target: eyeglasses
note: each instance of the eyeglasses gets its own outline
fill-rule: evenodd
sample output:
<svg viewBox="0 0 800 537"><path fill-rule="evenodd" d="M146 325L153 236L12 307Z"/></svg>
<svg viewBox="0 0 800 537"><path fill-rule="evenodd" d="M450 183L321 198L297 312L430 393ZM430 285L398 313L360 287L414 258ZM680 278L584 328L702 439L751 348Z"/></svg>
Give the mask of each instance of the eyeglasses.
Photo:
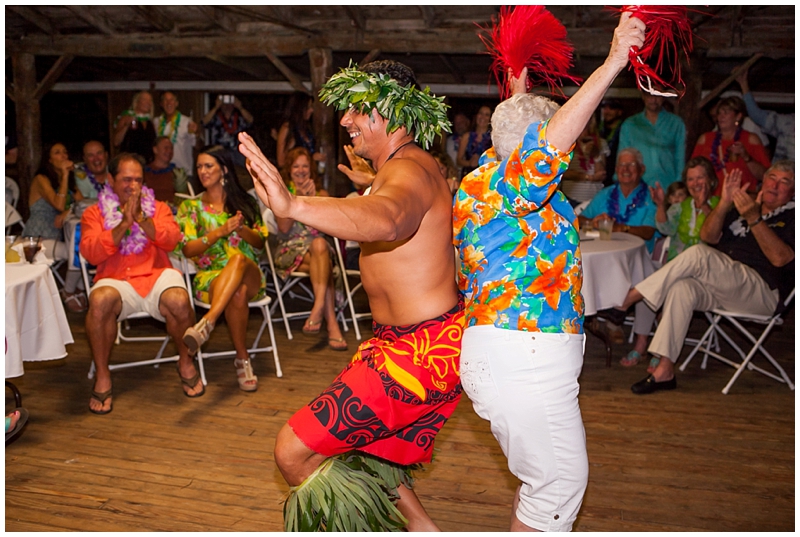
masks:
<svg viewBox="0 0 800 537"><path fill-rule="evenodd" d="M638 163L634 162L630 162L628 163L621 163L616 165L618 166L616 167L625 169L626 168L633 168L638 167Z"/></svg>

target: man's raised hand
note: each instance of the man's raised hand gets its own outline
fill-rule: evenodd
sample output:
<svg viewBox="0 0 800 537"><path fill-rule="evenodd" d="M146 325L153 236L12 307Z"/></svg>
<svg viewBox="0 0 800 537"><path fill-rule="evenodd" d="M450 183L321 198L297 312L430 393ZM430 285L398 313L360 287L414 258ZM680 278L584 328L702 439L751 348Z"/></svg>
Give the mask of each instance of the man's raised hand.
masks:
<svg viewBox="0 0 800 537"><path fill-rule="evenodd" d="M340 164L336 167L343 173L357 186L362 188L371 185L376 174L367 161L354 153L352 145L345 145L344 149L350 163L350 168L343 164Z"/></svg>
<svg viewBox="0 0 800 537"><path fill-rule="evenodd" d="M247 159L246 166L254 180L254 184L257 195L265 205L270 208L277 217L289 218L294 201L294 197L287 188L279 172L264 155L251 136L243 132L238 135L240 143L239 150Z"/></svg>

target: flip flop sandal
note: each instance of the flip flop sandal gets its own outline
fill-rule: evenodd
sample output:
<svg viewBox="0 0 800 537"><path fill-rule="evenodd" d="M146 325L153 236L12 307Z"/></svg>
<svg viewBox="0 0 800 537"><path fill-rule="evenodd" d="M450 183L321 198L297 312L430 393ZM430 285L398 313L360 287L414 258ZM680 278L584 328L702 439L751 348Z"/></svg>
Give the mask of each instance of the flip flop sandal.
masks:
<svg viewBox="0 0 800 537"><path fill-rule="evenodd" d="M653 373L658 366L658 363L659 365L661 359L657 357L651 357L647 370L648 373Z"/></svg>
<svg viewBox="0 0 800 537"><path fill-rule="evenodd" d="M322 320L318 321L313 321L309 318L303 326L302 331L305 334L311 335L318 334L321 328Z"/></svg>
<svg viewBox="0 0 800 537"><path fill-rule="evenodd" d="M642 360L642 356L637 350L632 350L626 356L622 358L619 362L623 367L632 367L638 364Z"/></svg>
<svg viewBox="0 0 800 537"><path fill-rule="evenodd" d="M180 372L180 369L178 365L177 371L182 384L190 388L190 389L194 389L200 379L200 375L197 369L195 375L190 378L183 377ZM182 390L185 396L192 398L196 398L204 395L205 391L205 386L201 383L201 391L191 396L186 390Z"/></svg>
<svg viewBox="0 0 800 537"><path fill-rule="evenodd" d="M6 416L6 428L5 439L7 443L11 440L15 438L21 431L27 422L28 418L28 411L23 408L16 408L14 412L19 412L19 416L17 421L13 428L9 430L11 420L10 416Z"/></svg>
<svg viewBox="0 0 800 537"><path fill-rule="evenodd" d="M190 355L194 355L198 350L208 339L215 326L204 317L199 322L192 327L189 327L184 334L183 339L189 350Z"/></svg>
<svg viewBox="0 0 800 537"><path fill-rule="evenodd" d="M98 401L103 405L107 399L112 396L112 390L110 389L105 392L99 393L92 389L91 395L94 399ZM110 413L113 409L113 400L112 403L107 410L95 410L90 407L90 411L95 414L100 415L104 415Z"/></svg>
<svg viewBox="0 0 800 537"><path fill-rule="evenodd" d="M65 296L64 303L66 307L69 311L78 313L81 312L85 312L88 308L86 302L82 299L84 295L81 293L75 293L71 295L67 294Z"/></svg>
<svg viewBox="0 0 800 537"><path fill-rule="evenodd" d="M258 386L257 381L257 377L253 372L251 363L249 359L245 360L235 359L234 364L237 374L237 379L240 389L247 392L253 392L257 390Z"/></svg>
<svg viewBox="0 0 800 537"><path fill-rule="evenodd" d="M348 351L347 341L343 338L328 338L328 344L331 349L335 351ZM339 343L344 345L335 345L332 343Z"/></svg>

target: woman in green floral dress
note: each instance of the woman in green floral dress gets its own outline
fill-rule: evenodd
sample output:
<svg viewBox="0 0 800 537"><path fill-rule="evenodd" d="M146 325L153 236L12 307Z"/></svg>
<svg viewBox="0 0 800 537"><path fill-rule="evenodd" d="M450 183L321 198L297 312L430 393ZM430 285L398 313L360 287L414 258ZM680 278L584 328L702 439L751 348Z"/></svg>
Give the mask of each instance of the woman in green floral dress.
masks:
<svg viewBox="0 0 800 537"><path fill-rule="evenodd" d="M205 190L200 198L183 201L178 210L177 219L184 237L178 247L183 255L193 259L198 270L194 280L194 292L197 299L210 304L210 308L197 324L186 331L184 341L193 354L207 340L218 319L224 311L236 355L235 364L240 390L256 391L257 383L247 351L246 336L249 312L248 302L263 297L265 293L265 278L258 266L257 259L264 247L267 230L262 222L256 201L238 183L230 156L221 148L215 147L198 155L196 168L198 177Z"/></svg>

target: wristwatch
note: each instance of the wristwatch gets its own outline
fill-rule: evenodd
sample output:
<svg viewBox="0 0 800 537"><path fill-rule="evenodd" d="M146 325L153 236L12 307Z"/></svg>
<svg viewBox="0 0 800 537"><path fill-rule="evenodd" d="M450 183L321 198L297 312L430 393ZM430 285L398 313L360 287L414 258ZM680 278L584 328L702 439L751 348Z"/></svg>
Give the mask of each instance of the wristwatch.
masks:
<svg viewBox="0 0 800 537"><path fill-rule="evenodd" d="M204 245L208 245L209 244L209 240L208 239L205 235L201 237L201 241Z"/></svg>
<svg viewBox="0 0 800 537"><path fill-rule="evenodd" d="M630 228L630 226L626 224L625 223L623 230L623 232L629 232Z"/></svg>

